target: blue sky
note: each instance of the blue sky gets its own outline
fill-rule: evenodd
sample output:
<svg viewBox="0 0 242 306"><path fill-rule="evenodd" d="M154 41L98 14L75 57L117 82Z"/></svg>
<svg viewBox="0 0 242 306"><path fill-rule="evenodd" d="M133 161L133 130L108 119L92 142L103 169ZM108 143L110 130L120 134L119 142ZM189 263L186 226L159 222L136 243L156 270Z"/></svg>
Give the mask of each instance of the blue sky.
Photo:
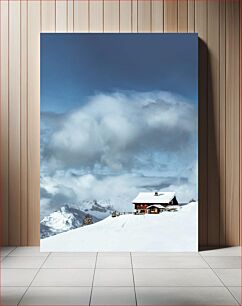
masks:
<svg viewBox="0 0 242 306"><path fill-rule="evenodd" d="M41 111L64 112L87 102L85 98L98 92L112 92L118 90L131 90L141 92L159 90L167 91L179 94L193 101L197 101L197 88L196 84L198 72L197 63L197 34L100 34L46 34L41 34Z"/></svg>

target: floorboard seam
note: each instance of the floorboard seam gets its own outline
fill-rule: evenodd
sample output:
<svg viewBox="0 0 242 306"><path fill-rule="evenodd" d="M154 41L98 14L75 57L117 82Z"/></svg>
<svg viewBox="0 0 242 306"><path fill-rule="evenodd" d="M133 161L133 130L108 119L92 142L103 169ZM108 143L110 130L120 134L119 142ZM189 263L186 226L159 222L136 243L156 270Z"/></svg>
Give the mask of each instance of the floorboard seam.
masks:
<svg viewBox="0 0 242 306"><path fill-rule="evenodd" d="M43 266L49 257L51 253L49 253L46 257L42 264L40 266L32 280L27 288L24 293L17 305L21 305L20 304L27 292L31 286L36 277Z"/></svg>
<svg viewBox="0 0 242 306"><path fill-rule="evenodd" d="M132 258L132 254L130 251L131 266L132 270L133 284L134 291L135 299L136 306L138 305L137 300L136 288L135 284L134 271Z"/></svg>
<svg viewBox="0 0 242 306"><path fill-rule="evenodd" d="M96 269L97 263L98 253L97 251L96 255L94 269L92 282L90 295L89 302L89 306L91 305L92 296L93 290L94 281Z"/></svg>
<svg viewBox="0 0 242 306"><path fill-rule="evenodd" d="M209 264L204 257L200 255L202 259L206 262L212 271L217 277L223 285L224 289L225 287L229 293L235 301L236 302L240 304L232 293L227 286L219 276L214 269L215 268L212 268L210 264Z"/></svg>

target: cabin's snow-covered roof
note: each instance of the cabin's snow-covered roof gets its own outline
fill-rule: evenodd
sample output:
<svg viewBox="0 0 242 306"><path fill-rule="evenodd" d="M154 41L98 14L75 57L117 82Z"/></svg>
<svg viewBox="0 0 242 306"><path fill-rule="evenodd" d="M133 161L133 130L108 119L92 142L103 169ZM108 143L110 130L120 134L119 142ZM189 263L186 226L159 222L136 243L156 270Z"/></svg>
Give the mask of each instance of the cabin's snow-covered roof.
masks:
<svg viewBox="0 0 242 306"><path fill-rule="evenodd" d="M140 192L137 196L132 202L132 203L137 204L166 204L170 202L175 196L175 192L158 192L158 195L155 195L155 192Z"/></svg>
<svg viewBox="0 0 242 306"><path fill-rule="evenodd" d="M165 207L160 204L153 204L149 206L148 205L147 209L153 207L159 208L160 209L164 209Z"/></svg>

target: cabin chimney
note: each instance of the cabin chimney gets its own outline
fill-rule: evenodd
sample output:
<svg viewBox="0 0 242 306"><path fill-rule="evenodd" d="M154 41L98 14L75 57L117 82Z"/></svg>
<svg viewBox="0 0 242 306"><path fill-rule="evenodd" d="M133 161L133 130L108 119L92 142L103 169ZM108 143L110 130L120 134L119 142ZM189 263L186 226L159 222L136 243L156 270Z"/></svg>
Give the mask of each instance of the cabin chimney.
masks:
<svg viewBox="0 0 242 306"><path fill-rule="evenodd" d="M155 196L158 196L158 192L155 192Z"/></svg>

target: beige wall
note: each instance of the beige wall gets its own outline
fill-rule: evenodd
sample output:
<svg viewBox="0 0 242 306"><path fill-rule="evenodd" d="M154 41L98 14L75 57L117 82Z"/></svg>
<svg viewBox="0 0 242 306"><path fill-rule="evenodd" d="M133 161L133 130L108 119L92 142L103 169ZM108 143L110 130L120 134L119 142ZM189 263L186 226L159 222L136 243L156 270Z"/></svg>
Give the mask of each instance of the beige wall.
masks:
<svg viewBox="0 0 242 306"><path fill-rule="evenodd" d="M201 246L239 245L239 200L239 175L240 142L239 127L240 122L239 87L240 80L239 73L240 56L239 39L239 0L230 1L220 0L119 0L20 0L1 0L1 155L0 160L1 164L2 240L4 245L39 245L39 179L40 105L39 101L40 91L40 32L194 32L198 32L200 37L199 50L199 174L200 201L199 218L199 241Z"/></svg>

